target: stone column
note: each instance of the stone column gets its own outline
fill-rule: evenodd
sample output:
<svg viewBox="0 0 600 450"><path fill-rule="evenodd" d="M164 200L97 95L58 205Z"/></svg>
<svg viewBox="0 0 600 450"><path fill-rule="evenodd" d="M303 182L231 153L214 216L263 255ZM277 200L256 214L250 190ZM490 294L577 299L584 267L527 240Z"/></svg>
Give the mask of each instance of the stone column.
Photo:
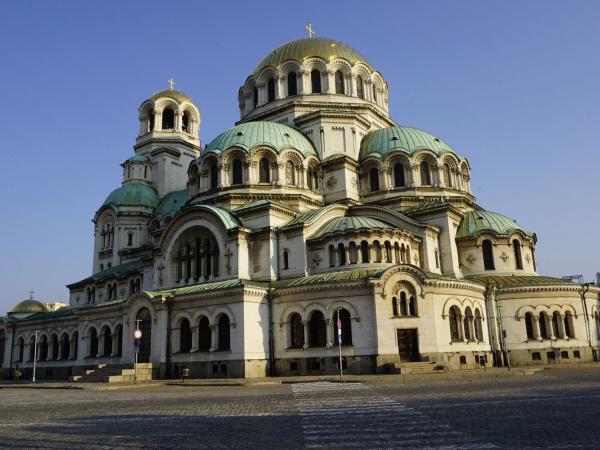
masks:
<svg viewBox="0 0 600 450"><path fill-rule="evenodd" d="M280 99L284 98L284 96L283 77L279 74L278 73L275 77L275 99Z"/></svg>
<svg viewBox="0 0 600 450"><path fill-rule="evenodd" d="M154 111L154 130L158 131L162 130L162 112L156 111Z"/></svg>
<svg viewBox="0 0 600 450"><path fill-rule="evenodd" d="M334 94L335 92L334 72L327 69L326 74L327 85L326 88L326 94Z"/></svg>
<svg viewBox="0 0 600 450"><path fill-rule="evenodd" d="M541 341L542 340L539 323L539 317L534 316L532 315L534 338L539 341Z"/></svg>
<svg viewBox="0 0 600 450"><path fill-rule="evenodd" d="M303 320L302 322L304 329L304 341L303 348L305 348L305 349L309 347L309 321L307 320Z"/></svg>
<svg viewBox="0 0 600 450"><path fill-rule="evenodd" d="M199 326L191 323L192 343L190 353L197 352L199 348Z"/></svg>
<svg viewBox="0 0 600 450"><path fill-rule="evenodd" d="M351 77L351 92L349 93L351 96L356 98L357 96L357 76L354 74L352 74Z"/></svg>
<svg viewBox="0 0 600 450"><path fill-rule="evenodd" d="M218 325L216 324L211 324L210 326L209 324L211 331L211 346L209 350L211 352L215 352L218 348Z"/></svg>
<svg viewBox="0 0 600 450"><path fill-rule="evenodd" d="M261 106L267 103L267 94L266 83L263 82L259 84L255 84L258 90L258 106Z"/></svg>
<svg viewBox="0 0 600 450"><path fill-rule="evenodd" d="M326 320L325 318L326 332L326 343L327 345L331 344L333 347L333 337L332 328L331 323L332 325L332 319L328 318Z"/></svg>
<svg viewBox="0 0 600 450"><path fill-rule="evenodd" d="M307 82L308 78L309 72L305 71L300 71L298 74L298 80L297 78L298 84L298 93L301 95L305 95L310 94L310 89L307 88L311 85Z"/></svg>
<svg viewBox="0 0 600 450"><path fill-rule="evenodd" d="M411 164L409 167L409 180L407 180L409 187L416 187L416 182L417 176L416 176L418 169L419 171L419 166L415 164Z"/></svg>
<svg viewBox="0 0 600 450"><path fill-rule="evenodd" d="M564 317L560 314L559 313L558 329L559 337L564 338L566 337L565 329L564 324Z"/></svg>

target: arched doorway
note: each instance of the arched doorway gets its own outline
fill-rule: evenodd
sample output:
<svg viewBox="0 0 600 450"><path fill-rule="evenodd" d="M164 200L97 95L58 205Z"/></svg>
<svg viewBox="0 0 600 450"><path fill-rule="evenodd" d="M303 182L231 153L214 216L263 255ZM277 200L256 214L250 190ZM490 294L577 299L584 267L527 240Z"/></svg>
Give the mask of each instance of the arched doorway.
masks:
<svg viewBox="0 0 600 450"><path fill-rule="evenodd" d="M142 333L142 339L141 337L138 353L138 362L145 363L150 362L151 346L151 335L152 331L151 316L150 312L147 308L143 308L138 311L136 318L136 323L141 331Z"/></svg>

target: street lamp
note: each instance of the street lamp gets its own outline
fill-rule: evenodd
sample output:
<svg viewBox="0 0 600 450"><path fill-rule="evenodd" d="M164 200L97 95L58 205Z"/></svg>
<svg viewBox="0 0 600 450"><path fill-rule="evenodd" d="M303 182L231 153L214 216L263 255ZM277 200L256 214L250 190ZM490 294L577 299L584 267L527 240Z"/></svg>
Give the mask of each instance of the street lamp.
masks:
<svg viewBox="0 0 600 450"><path fill-rule="evenodd" d="M142 332L139 328L139 324L142 320L136 320L136 329L134 332L134 343L135 351L134 374L134 384L136 384L137 380L137 375L138 355L139 351L140 341L142 337Z"/></svg>
<svg viewBox="0 0 600 450"><path fill-rule="evenodd" d="M343 378L342 355L341 347L342 341L342 325L340 317L340 310L343 308L338 307L334 312L334 316L337 312L337 318L336 323L338 342L339 362L340 378L343 382Z"/></svg>

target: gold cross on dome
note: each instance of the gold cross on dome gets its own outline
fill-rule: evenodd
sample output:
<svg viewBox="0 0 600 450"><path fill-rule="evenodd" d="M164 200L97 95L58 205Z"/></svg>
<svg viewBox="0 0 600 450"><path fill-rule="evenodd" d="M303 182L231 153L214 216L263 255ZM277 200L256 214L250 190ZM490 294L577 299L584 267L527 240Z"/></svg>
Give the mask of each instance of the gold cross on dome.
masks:
<svg viewBox="0 0 600 450"><path fill-rule="evenodd" d="M308 23L305 27L305 28L308 33L310 38L312 38L315 34L315 33L312 27L311 23Z"/></svg>
<svg viewBox="0 0 600 450"><path fill-rule="evenodd" d="M30 299L33 300L34 292L32 289L29 293L30 295Z"/></svg>
<svg viewBox="0 0 600 450"><path fill-rule="evenodd" d="M174 86L175 82L174 82L173 78L170 78L168 81L170 90L174 90Z"/></svg>

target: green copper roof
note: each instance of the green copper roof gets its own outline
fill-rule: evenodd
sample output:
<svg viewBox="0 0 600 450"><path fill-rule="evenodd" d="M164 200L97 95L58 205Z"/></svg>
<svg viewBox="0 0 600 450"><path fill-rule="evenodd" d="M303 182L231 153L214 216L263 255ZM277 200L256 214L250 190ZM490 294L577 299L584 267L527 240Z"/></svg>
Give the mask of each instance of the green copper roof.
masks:
<svg viewBox="0 0 600 450"><path fill-rule="evenodd" d="M323 214L332 208L341 205L331 204L320 208L307 210L297 213L296 216L291 219L285 224L281 227L284 228L313 223L316 220Z"/></svg>
<svg viewBox="0 0 600 450"><path fill-rule="evenodd" d="M28 314L40 312L46 312L47 308L44 304L36 300L31 299L21 301L14 306L9 312L9 314Z"/></svg>
<svg viewBox="0 0 600 450"><path fill-rule="evenodd" d="M190 209L194 209L205 210L209 211L216 215L222 222L226 229L231 229L238 228L242 226L241 222L229 211L225 209L218 207L210 205L202 205L198 204L189 206L186 210Z"/></svg>
<svg viewBox="0 0 600 450"><path fill-rule="evenodd" d="M69 288L74 287L94 282L100 282L106 279L122 277L130 273L137 272L142 272L145 264L141 261L132 261L115 266L96 273L91 276L66 286Z"/></svg>
<svg viewBox="0 0 600 450"><path fill-rule="evenodd" d="M238 278L207 283L196 284L188 286L165 290L146 291L146 294L153 298L164 295L176 297L177 296L195 294L243 286L244 282Z"/></svg>
<svg viewBox="0 0 600 450"><path fill-rule="evenodd" d="M530 233L524 230L515 220L500 214L488 211L472 211L466 213L462 219L456 234L456 238L461 238L472 237L484 232L491 232L500 235L507 235L516 230L518 230L530 236Z"/></svg>
<svg viewBox="0 0 600 450"><path fill-rule="evenodd" d="M417 151L423 149L428 149L433 151L439 156L447 152L453 152L452 148L442 140L431 134L422 130L415 128L398 126L370 131L363 139L361 144L359 160L363 160L370 156L374 156L382 159L390 153L396 151L402 151L411 155Z"/></svg>
<svg viewBox="0 0 600 450"><path fill-rule="evenodd" d="M331 283L350 282L364 280L379 273L382 269L378 267L377 268L359 269L331 272L313 275L291 279L278 281L273 285L277 288L288 288L300 286L314 285Z"/></svg>
<svg viewBox="0 0 600 450"><path fill-rule="evenodd" d="M301 63L306 59L312 57L320 57L328 62L335 59L343 59L347 61L352 65L359 63L369 65L364 56L350 46L339 41L327 38L315 37L300 39L288 42L273 50L258 64L254 70L254 74L258 74L262 69L268 66L278 67L282 63L289 60L294 60Z"/></svg>
<svg viewBox="0 0 600 450"><path fill-rule="evenodd" d="M155 212L154 216L160 219L168 215L173 216L185 205L189 198L189 193L187 189L184 190L172 192L162 197L159 202Z"/></svg>
<svg viewBox="0 0 600 450"><path fill-rule="evenodd" d="M209 152L221 152L233 146L240 147L247 150L260 146L268 146L279 152L285 149L292 148L298 150L306 157L313 155L319 157L309 139L305 137L302 133L290 127L272 122L260 121L255 122L249 122L238 125L222 133L207 145L200 158L205 154Z"/></svg>
<svg viewBox="0 0 600 450"><path fill-rule="evenodd" d="M476 276L466 277L470 280L485 285L494 284L500 287L514 287L529 286L552 285L569 285L573 286L578 284L569 280L565 280L558 278L542 276Z"/></svg>
<svg viewBox="0 0 600 450"><path fill-rule="evenodd" d="M328 221L315 232L309 239L317 239L330 234L370 229L393 229L393 226L376 218L359 216L352 216L348 217L339 217Z"/></svg>
<svg viewBox="0 0 600 450"><path fill-rule="evenodd" d="M167 97L175 100L180 103L185 102L193 102L191 98L182 92L175 90L164 90L156 93L151 97L151 100L155 101L163 97Z"/></svg>
<svg viewBox="0 0 600 450"><path fill-rule="evenodd" d="M145 184L139 183L131 183L122 186L114 190L106 199L102 206L112 206L116 207L123 206L144 206L154 208L157 206L159 199L158 195L155 189Z"/></svg>
<svg viewBox="0 0 600 450"><path fill-rule="evenodd" d="M150 158L146 156L140 155L135 155L126 160L129 162L146 162L150 161Z"/></svg>

